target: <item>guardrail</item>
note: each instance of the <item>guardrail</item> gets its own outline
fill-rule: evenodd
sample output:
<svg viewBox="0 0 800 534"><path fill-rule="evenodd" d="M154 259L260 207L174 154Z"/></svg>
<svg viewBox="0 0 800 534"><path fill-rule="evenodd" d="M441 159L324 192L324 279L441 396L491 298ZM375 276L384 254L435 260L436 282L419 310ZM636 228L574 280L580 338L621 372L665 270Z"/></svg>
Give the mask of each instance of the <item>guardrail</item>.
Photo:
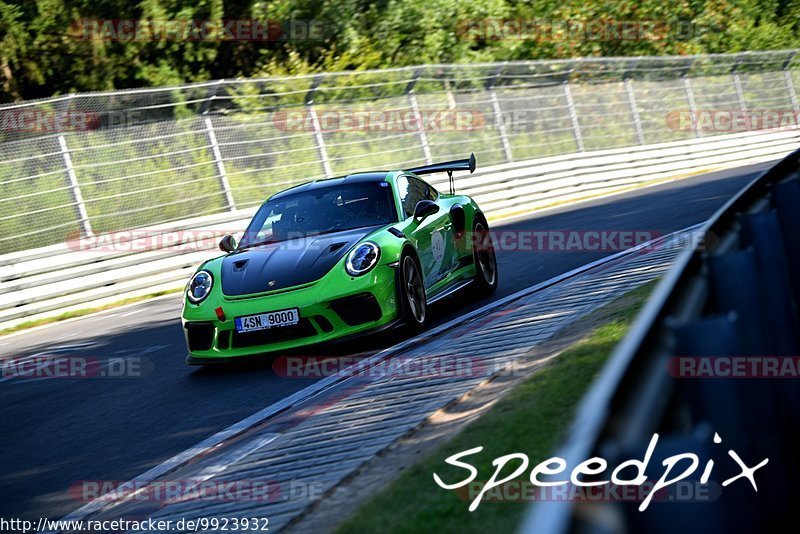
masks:
<svg viewBox="0 0 800 534"><path fill-rule="evenodd" d="M97 235L47 247L11 253L0 257L0 328L81 308L96 307L122 299L181 288L199 263L216 254L217 240L224 234L242 231L254 208L143 228L133 231ZM697 172L771 160L783 155L800 141L800 129L783 131L753 132L638 147L574 154L481 168L473 175L456 177L457 190L474 197L491 219L532 211L550 205L566 203ZM432 184L446 191L446 179L440 177Z"/></svg>
<svg viewBox="0 0 800 534"><path fill-rule="evenodd" d="M630 458L641 459L654 433L659 433L659 445L649 464L662 473L661 459L679 451L699 454L699 468L685 479L694 491L669 497L670 502L651 502L649 510L638 512L639 502L588 502L568 501L535 503L522 531L527 532L703 532L712 531L745 532L778 530L794 522L800 476L800 389L796 386L800 373L800 314L800 150L796 150L744 189L701 228L703 246L682 253L583 400L564 446L556 454L571 466L597 455L606 459L610 467ZM768 458L768 464L754 472L752 485L746 478L723 487L722 482L740 471L728 451L733 449L749 468ZM700 477L709 458L717 465L706 485Z"/></svg>

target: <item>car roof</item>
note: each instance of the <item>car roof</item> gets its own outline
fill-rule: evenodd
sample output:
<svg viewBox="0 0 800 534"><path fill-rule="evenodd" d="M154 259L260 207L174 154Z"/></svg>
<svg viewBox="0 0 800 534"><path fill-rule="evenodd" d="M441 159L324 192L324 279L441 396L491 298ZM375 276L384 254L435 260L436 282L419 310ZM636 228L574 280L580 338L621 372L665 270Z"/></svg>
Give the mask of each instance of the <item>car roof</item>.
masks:
<svg viewBox="0 0 800 534"><path fill-rule="evenodd" d="M275 194L269 200L279 199L292 194L326 188L350 183L379 182L385 181L391 174L398 171L372 171L370 172L353 173L346 176L317 180L295 186Z"/></svg>

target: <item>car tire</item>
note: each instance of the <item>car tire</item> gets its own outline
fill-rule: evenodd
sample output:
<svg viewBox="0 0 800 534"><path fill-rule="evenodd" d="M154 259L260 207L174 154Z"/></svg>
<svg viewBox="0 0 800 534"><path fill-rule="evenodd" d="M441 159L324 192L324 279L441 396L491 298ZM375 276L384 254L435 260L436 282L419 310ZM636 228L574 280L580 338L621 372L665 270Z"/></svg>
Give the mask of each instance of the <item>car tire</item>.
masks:
<svg viewBox="0 0 800 534"><path fill-rule="evenodd" d="M484 220L477 219L473 226L473 255L476 272L473 282L471 286L473 294L479 297L484 297L490 295L496 290L498 282L498 273L497 264L494 246L488 226Z"/></svg>
<svg viewBox="0 0 800 534"><path fill-rule="evenodd" d="M399 286L398 295L403 319L406 325L415 331L421 330L427 325L429 313L423 280L419 264L411 254L403 254L398 267L399 271Z"/></svg>

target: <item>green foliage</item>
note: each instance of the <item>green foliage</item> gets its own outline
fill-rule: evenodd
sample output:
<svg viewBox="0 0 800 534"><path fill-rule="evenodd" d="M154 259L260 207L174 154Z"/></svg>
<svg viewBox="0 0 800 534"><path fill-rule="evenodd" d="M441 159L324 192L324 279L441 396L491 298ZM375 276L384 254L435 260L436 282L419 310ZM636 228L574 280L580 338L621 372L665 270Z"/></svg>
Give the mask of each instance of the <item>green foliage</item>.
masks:
<svg viewBox="0 0 800 534"><path fill-rule="evenodd" d="M12 3L0 0L0 103L76 92L176 84L242 76L304 74L322 71L359 70L417 64L538 59L586 56L677 54L789 48L800 47L800 0L647 0L633 1L580 0L527 2L510 0L340 0L336 1L286 0L281 2L214 0L146 0L136 3L113 0L22 0ZM229 19L271 21L280 25L282 31L268 40L185 39L121 40L83 39L82 20L135 19L155 22ZM599 38L581 29L589 22L611 25L628 21L649 21L654 27L640 31L637 38ZM553 28L555 37L533 38L530 33L499 35L491 29L505 20L526 23L539 30ZM318 32L308 36L302 31L312 28ZM566 36L565 23L572 28Z"/></svg>

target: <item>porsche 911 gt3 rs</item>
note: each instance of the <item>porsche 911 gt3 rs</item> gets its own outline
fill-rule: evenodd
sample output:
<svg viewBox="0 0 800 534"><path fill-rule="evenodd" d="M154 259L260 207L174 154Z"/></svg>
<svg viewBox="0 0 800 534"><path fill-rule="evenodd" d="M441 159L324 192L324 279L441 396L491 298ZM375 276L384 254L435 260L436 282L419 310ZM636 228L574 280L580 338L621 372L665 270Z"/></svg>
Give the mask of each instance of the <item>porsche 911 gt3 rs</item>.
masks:
<svg viewBox="0 0 800 534"><path fill-rule="evenodd" d="M485 295L497 289L497 264L486 217L472 198L454 193L453 171L475 171L475 157L405 170L366 172L306 183L273 195L256 212L237 245L233 236L225 236L219 244L225 254L203 263L186 286L182 320L191 365L218 363L233 358L273 352L342 339L403 324L417 330L424 327L429 318L428 305L463 288ZM450 174L450 194L440 193L419 176L439 172Z"/></svg>

